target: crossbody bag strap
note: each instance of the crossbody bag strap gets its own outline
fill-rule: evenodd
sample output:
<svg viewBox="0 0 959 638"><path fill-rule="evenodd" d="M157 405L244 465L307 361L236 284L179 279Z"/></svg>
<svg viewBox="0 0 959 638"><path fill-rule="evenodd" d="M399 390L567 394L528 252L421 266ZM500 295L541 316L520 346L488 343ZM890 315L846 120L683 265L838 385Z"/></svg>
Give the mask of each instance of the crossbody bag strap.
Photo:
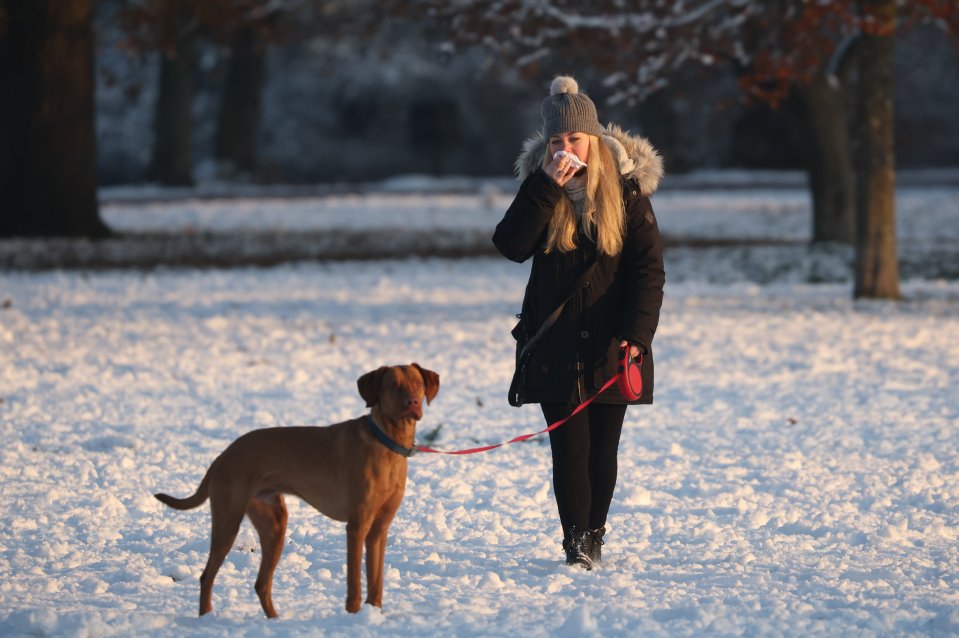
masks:
<svg viewBox="0 0 959 638"><path fill-rule="evenodd" d="M521 351L519 356L520 360L552 326L557 321L565 306L586 283L598 262L598 257L593 260L589 267L577 278L572 287L571 291L563 301L549 314L535 334L529 340Z"/></svg>

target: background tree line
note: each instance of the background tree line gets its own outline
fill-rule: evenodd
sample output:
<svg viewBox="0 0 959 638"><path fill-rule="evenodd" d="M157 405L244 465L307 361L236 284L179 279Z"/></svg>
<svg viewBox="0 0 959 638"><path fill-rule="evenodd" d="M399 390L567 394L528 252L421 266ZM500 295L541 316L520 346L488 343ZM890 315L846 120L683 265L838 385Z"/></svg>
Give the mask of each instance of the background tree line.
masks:
<svg viewBox="0 0 959 638"><path fill-rule="evenodd" d="M925 0L914 2L851 0L811 3L794 0L755 2L705 0L685 3L638 2L626 10L617 1L530 3L513 0L449 3L420 0L400 3L240 0L138 2L134 0L55 2L51 0L0 0L0 206L0 235L105 235L110 231L100 222L96 202L96 45L109 29L133 61L159 57L147 178L162 184L191 184L195 164L194 117L203 48L225 51L213 145L218 174L229 177L264 175L258 156L267 55L307 47L321 56L333 71L352 65L370 76L365 86L360 76L335 86L331 128L368 131L366 148L315 148L312 153L355 154L357 166L371 175L418 170L467 173L505 164L500 146L483 143L484 136L508 140L508 155L529 130L543 87L553 73L573 70L600 103L604 118L649 123L648 135L669 154L668 132L695 125L674 107L679 100L701 102L697 87L715 87L732 78L737 99L747 102L754 120L778 121L784 129L803 132L801 160L808 170L814 211L814 240L856 243L856 295L898 297L894 227L893 49L898 38L918 28L934 28L956 38L959 9L953 1ZM410 96L401 120L376 100L377 91ZM411 155L378 167L384 144L405 139ZM466 76L467 84L450 90L443 73ZM429 53L402 58L412 45ZM286 124L280 116L269 121L272 128ZM786 135L779 150L790 151Z"/></svg>

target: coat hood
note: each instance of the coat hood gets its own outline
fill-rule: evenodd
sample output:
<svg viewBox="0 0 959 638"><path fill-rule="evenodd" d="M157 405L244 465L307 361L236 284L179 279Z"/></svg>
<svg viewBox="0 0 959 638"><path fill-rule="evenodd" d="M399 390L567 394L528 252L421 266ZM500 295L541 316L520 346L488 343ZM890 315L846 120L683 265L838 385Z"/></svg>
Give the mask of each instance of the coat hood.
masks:
<svg viewBox="0 0 959 638"><path fill-rule="evenodd" d="M656 190L663 175L663 159L647 139L638 135L632 135L615 125L611 124L606 127L606 134L600 138L607 146L618 163L621 174L626 178L636 179L644 195L650 195ZM515 162L515 172L519 180L523 180L540 167L546 151L546 140L540 131L523 143L522 151Z"/></svg>

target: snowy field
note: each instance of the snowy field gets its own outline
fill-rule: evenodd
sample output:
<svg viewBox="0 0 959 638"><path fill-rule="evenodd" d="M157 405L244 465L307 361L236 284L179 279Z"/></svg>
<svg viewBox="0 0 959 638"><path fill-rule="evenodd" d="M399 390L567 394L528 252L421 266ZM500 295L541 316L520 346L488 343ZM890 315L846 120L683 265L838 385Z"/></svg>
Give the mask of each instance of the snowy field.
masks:
<svg viewBox="0 0 959 638"><path fill-rule="evenodd" d="M118 236L99 242L68 240L0 240L0 269L110 268L115 267L154 268L158 265L197 267L270 266L293 261L404 258L410 255L452 257L495 255L490 236L517 188L513 180L439 180L411 177L361 187L357 192L314 195L310 189L247 187L259 196L243 196L246 191L206 186L193 189L111 188L101 192L101 215ZM788 281L835 282L849 279L850 249L834 246L810 247L811 231L809 193L791 172L762 179L762 174L734 171L682 180L685 176L669 178L690 188L671 187L655 195L653 201L663 235L676 256L683 252L686 267L672 276L725 284L744 280L763 284ZM902 277L959 279L959 170L940 173L929 171L910 174L896 194L896 216ZM712 187L722 176L729 188Z"/></svg>
<svg viewBox="0 0 959 638"><path fill-rule="evenodd" d="M259 558L255 532L246 524L216 581L213 615L197 619L198 580L208 549L209 508L177 513L154 501L151 493L191 494L209 463L231 440L252 428L336 422L365 413L354 380L379 364L417 362L440 373L441 389L417 430L441 450L498 442L543 427L537 406L512 409L505 401L513 352L508 332L520 302L528 267L493 258L289 264L272 268L0 272L0 636L571 636L956 636L959 629L959 280L908 278L902 302L854 302L842 259L819 263L825 283L809 284L808 272L769 278L765 284L736 280L738 249L668 250L666 299L656 342L656 405L629 409L620 450L620 472L601 569L589 573L563 565L545 436L466 458L423 454L412 459L406 497L390 531L383 609L345 613L345 528L291 498L288 544L274 580L278 621L264 619L252 587ZM711 194L702 207L724 212L731 237L760 225L775 237L802 240L806 203L790 194ZM913 192L900 222L918 243L941 246L959 232L956 189ZM653 198L664 232L691 234L719 220L673 206L680 193ZM382 195L353 206L355 224L408 200ZM167 205L166 213L199 225L204 206L190 201ZM793 247L768 246L769 259L788 263ZM260 216L282 220L290 203L277 202ZM266 205L249 200L239 210Z"/></svg>

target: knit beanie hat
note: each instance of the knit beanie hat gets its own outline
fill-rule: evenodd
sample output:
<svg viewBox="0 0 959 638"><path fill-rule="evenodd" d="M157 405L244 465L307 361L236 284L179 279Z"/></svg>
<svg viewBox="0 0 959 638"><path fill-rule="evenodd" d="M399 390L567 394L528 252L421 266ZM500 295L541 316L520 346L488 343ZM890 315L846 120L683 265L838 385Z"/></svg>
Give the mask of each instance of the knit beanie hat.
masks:
<svg viewBox="0 0 959 638"><path fill-rule="evenodd" d="M578 131L597 136L603 135L605 130L599 122L595 105L586 94L579 93L579 87L575 79L569 76L558 76L551 82L550 95L542 101L541 112L544 124L543 135L547 139L558 133Z"/></svg>

